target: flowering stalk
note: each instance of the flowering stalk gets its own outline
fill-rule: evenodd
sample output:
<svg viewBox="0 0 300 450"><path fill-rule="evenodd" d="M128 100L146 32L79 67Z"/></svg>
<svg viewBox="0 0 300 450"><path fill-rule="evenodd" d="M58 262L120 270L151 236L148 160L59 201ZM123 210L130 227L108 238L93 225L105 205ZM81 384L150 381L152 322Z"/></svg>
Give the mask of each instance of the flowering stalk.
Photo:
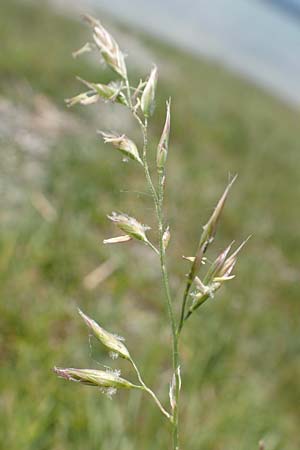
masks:
<svg viewBox="0 0 300 450"><path fill-rule="evenodd" d="M215 295L224 283L234 278L232 274L239 253L246 241L242 244L230 256L231 244L221 253L210 266L201 280L200 275L202 265L206 263L206 251L215 238L218 224L229 192L236 177L229 183L202 231L194 257L184 257L191 264L184 292L179 319L175 318L174 303L169 282L166 254L170 237L170 228L166 225L164 215L164 193L171 121L170 101L167 102L166 115L162 133L157 147L156 158L157 183L154 183L148 162L148 122L154 111L158 74L157 67L154 65L146 81L140 80L138 86L131 86L123 54L115 40L99 22L90 16L84 16L93 31L94 45L87 44L74 54L78 56L86 51L99 50L105 62L120 78L119 82L112 82L106 85L100 82L94 83L79 79L89 90L67 100L68 107L77 104L86 105L94 103L101 99L105 101L116 102L128 108L140 127L143 141L142 150L123 133L100 132L105 143L109 143L127 158L139 163L135 166L144 171L146 181L153 200L158 230L158 244L153 244L147 234L149 227L125 213L113 212L107 218L125 234L120 236L108 238L102 241L106 244L118 244L134 240L151 248L159 258L161 274L172 338L172 377L169 390L171 412L165 409L155 393L145 383L134 359L121 338L107 331L95 321L80 311L79 312L90 331L107 350L113 359L119 357L130 363L136 374L140 384L137 385L120 377L120 371L111 371L106 372L90 369L54 369L59 377L108 390L109 395L118 388L139 389L149 394L162 413L172 425L173 450L179 450L179 415L181 380L180 370L179 343L181 332L186 321L198 308Z"/></svg>
<svg viewBox="0 0 300 450"><path fill-rule="evenodd" d="M153 391L146 385L136 364L133 359L129 359L137 375L138 379L141 384L142 388L153 398L158 407L164 415L169 421L173 422L173 418L171 414L167 411L165 409Z"/></svg>
<svg viewBox="0 0 300 450"><path fill-rule="evenodd" d="M147 159L147 149L148 141L147 137L148 125L147 117L143 125L143 123L138 116L135 116L140 124L143 136L144 145L143 148L143 159L145 174L149 189L152 195L155 207L158 225L159 237L159 254L162 278L166 299L168 314L171 326L172 336L172 353L173 373L175 373L175 406L173 409L172 421L173 431L173 450L179 450L178 419L179 395L179 386L178 371L179 363L178 342L178 338L176 330L176 322L172 304L172 300L169 283L164 240L164 234L163 199L165 172L163 167L159 172L158 193L155 188L149 171Z"/></svg>

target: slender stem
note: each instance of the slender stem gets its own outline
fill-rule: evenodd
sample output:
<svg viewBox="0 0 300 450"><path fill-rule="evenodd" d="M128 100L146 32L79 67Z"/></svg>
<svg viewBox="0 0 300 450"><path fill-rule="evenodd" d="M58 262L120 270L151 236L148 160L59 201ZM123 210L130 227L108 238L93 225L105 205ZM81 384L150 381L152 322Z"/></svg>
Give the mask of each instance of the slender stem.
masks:
<svg viewBox="0 0 300 450"><path fill-rule="evenodd" d="M155 205L156 211L157 217L158 215L158 201L159 203L158 195L154 186L150 173L147 158L147 157L148 136L147 131L148 123L146 118L144 125L143 123L138 116L135 116L139 121L142 130L143 136L143 152L142 156L143 164L145 172L146 179L152 195Z"/></svg>
<svg viewBox="0 0 300 450"><path fill-rule="evenodd" d="M168 312L171 325L172 335L172 345L173 367L176 382L175 391L175 399L173 413L173 450L179 450L178 416L179 406L179 388L180 384L178 366L179 368L178 339L174 314L172 304L172 299L169 284L165 250L163 242L163 205L164 181L165 173L160 171L159 176L158 205L158 214L159 236L160 260L163 283L167 300Z"/></svg>
<svg viewBox="0 0 300 450"><path fill-rule="evenodd" d="M170 413L167 412L153 391L147 386L143 380L139 370L136 365L134 361L131 358L130 361L136 372L138 379L141 384L143 388L154 400L157 405L161 411L168 419L168 420L172 421L172 417Z"/></svg>
<svg viewBox="0 0 300 450"><path fill-rule="evenodd" d="M210 297L209 293L208 295L207 293L202 299L200 303L196 306L195 307L188 310L184 318L184 322L185 321L191 316L193 312L204 304Z"/></svg>
<svg viewBox="0 0 300 450"><path fill-rule="evenodd" d="M149 241L147 241L147 245L154 250L154 252L158 255L160 254L158 249Z"/></svg>
<svg viewBox="0 0 300 450"><path fill-rule="evenodd" d="M129 80L127 75L125 80L127 92L128 102L130 109L133 110L132 99L131 101L130 85Z"/></svg>
<svg viewBox="0 0 300 450"><path fill-rule="evenodd" d="M163 192L164 178L165 174L160 171L159 176L158 193L156 190L153 183L148 166L147 155L148 138L147 133L148 124L146 118L144 124L142 121L133 109L132 110L133 114L140 126L143 136L143 153L142 158L146 179L154 201L158 224L159 236L159 252L162 278L167 304L168 313L171 326L172 336L172 355L173 369L175 376L176 383L175 394L175 399L172 418L173 433L173 450L179 450L178 416L179 398L179 388L180 384L178 366L179 368L178 338L175 318L172 305L172 299L169 285L168 274L166 263L166 258L163 240L163 222Z"/></svg>
<svg viewBox="0 0 300 450"><path fill-rule="evenodd" d="M190 279L189 279L186 285L186 286L183 298L181 313L180 319L177 331L177 336L179 337L180 334L184 323L185 317L185 312L186 304L189 293L192 283Z"/></svg>
<svg viewBox="0 0 300 450"><path fill-rule="evenodd" d="M181 314L179 323L177 331L177 336L179 337L181 331L184 324L185 318L185 310L188 297L192 284L201 264L202 258L206 251L208 244L205 240L205 236L204 231L200 238L197 249L195 259L191 267L190 271L188 275L188 279L184 293L182 304Z"/></svg>

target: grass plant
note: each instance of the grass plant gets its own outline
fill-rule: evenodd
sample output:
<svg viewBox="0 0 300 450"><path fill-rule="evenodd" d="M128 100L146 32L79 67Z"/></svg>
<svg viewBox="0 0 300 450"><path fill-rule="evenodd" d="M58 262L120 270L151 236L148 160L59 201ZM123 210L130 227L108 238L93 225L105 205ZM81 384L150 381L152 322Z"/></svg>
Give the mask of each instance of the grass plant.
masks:
<svg viewBox="0 0 300 450"><path fill-rule="evenodd" d="M153 244L159 243L152 198L145 188L144 170L138 162L121 163L116 149L96 135L95 129L124 132L142 150L142 138L129 110L117 102L66 109L63 99L77 93L80 85L74 75L107 85L114 75L90 55L74 59L70 57L72 51L88 40L89 30L73 17L39 1L10 0L1 4L0 29L2 48L0 55L1 212L0 221L0 378L1 394L0 449L51 450L156 450L158 439L162 448L170 448L171 425L147 393L140 389L119 389L118 398L112 401L100 395L97 388L57 381L50 369L55 365L105 369L103 364L118 369L122 363L122 378L139 383L128 360L111 361L105 347L91 338L89 347L85 322L75 319L77 307L98 320L103 327L126 336L126 346L138 364L145 382L154 392L169 412L168 386L172 377L171 336L161 289L158 257L147 245L133 238L125 244L101 245L103 238L110 239L115 222L106 219L107 213L124 211L153 228L145 233ZM126 59L131 83L137 86L140 73L147 74L151 67L146 62L157 61L159 75L155 113L148 122L149 169L157 182L156 152L166 112L165 100L172 96L171 132L164 211L171 238L166 252L176 321L180 318L188 262L180 257L192 255L199 240L199 232L228 179L228 173L239 174L236 186L231 191L214 244L209 250L207 266L233 239L254 234L238 264L236 278L191 315L179 336L182 383L180 398L180 440L185 449L254 450L262 438L267 450L299 450L300 395L299 381L299 255L300 237L298 205L300 194L299 112L218 64L180 50L111 20L100 11L128 55Z"/></svg>
<svg viewBox="0 0 300 450"><path fill-rule="evenodd" d="M99 52L103 60L120 79L107 84L78 79L89 89L66 101L67 105L72 106L78 104L86 106L102 101L122 104L134 118L141 131L143 145L140 151L136 144L122 132L115 133L99 131L105 142L121 152L126 161L132 160L136 165L138 170L143 170L148 190L152 198L157 225L156 237L158 242L153 242L148 236L149 226L141 224L137 219L122 212L113 212L108 217L123 233L123 235L105 239L104 243L113 245L126 243L134 239L139 241L155 253L160 265L166 307L172 338L171 352L173 373L169 385L169 397L170 405L168 409L163 406L157 395L145 382L134 358L125 345L122 338L107 331L94 320L79 311L90 331L108 350L112 358L120 357L130 362L137 375L139 384L120 378L120 371L109 368L105 371L92 369L54 368L55 373L62 378L96 387L111 397L118 389L138 389L143 390L150 395L166 419L170 422L172 430L173 450L179 450L179 417L180 393L182 385L181 376L181 367L179 347L180 336L184 326L191 315L207 301L212 299L223 284L234 278L232 272L236 264L238 255L245 242L231 253L233 243L229 244L212 263L208 264L206 256L207 250L214 240L221 214L231 187L236 177L231 180L216 205L209 219L203 227L195 253L192 257L184 257L188 263L189 267L179 318L176 318L174 307L174 297L170 287L167 260L168 245L171 237L170 227L164 213L164 194L167 176L167 164L171 123L171 99L166 104L166 115L160 139L157 146L155 175L150 170L148 162L150 156L149 152L148 133L149 122L155 109L158 68L154 65L147 79L141 79L137 86L133 86L129 78L124 55L116 41L99 21L90 16L84 16L85 20L92 29L93 43L89 42L73 54L77 56L95 50ZM206 267L204 276L200 280L202 265Z"/></svg>

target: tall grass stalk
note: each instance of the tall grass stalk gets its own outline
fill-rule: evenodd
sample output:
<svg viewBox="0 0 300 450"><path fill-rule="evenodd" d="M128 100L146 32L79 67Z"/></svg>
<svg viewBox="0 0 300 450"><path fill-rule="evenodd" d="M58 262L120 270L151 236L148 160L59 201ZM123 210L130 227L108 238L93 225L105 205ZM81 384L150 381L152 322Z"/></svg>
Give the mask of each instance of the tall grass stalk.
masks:
<svg viewBox="0 0 300 450"><path fill-rule="evenodd" d="M164 213L164 191L166 180L166 165L168 156L171 121L171 101L166 102L166 115L156 154L156 177L151 172L148 162L149 153L148 136L148 125L154 112L158 72L157 67L153 66L148 77L140 82L138 86L132 86L129 78L124 56L115 40L98 20L86 15L85 20L92 29L93 43L88 43L73 54L77 56L87 51L98 50L104 61L118 77L118 81L105 84L78 79L89 89L65 101L69 107L77 104L88 105L102 100L123 105L131 113L140 129L143 143L141 152L133 141L122 133L98 132L104 140L122 153L123 157L136 163L137 169L142 167L147 185L152 197L156 217L158 234L158 243L153 243L147 236L148 227L124 213L113 213L107 217L124 233L120 236L105 239L104 244L116 244L134 239L147 246L158 256L166 305L172 338L172 375L169 388L170 407L165 408L155 393L144 381L136 362L121 338L107 331L95 321L79 310L81 316L91 332L107 349L112 357L121 357L129 362L136 373L139 384L121 378L118 371L103 371L90 369L54 368L57 375L66 379L97 387L110 396L118 389L139 389L147 393L153 400L165 418L171 423L172 429L173 450L179 450L179 416L181 381L180 368L179 342L182 330L190 316L207 301L211 299L223 284L233 278L232 272L243 244L230 254L232 244L219 254L215 261L209 265L205 275L201 279L199 274L207 261L205 255L215 237L220 217L230 189L236 177L230 181L208 220L204 226L194 256L186 258L190 266L182 301L180 314L177 320L177 309L170 287L166 254L170 237L170 231Z"/></svg>

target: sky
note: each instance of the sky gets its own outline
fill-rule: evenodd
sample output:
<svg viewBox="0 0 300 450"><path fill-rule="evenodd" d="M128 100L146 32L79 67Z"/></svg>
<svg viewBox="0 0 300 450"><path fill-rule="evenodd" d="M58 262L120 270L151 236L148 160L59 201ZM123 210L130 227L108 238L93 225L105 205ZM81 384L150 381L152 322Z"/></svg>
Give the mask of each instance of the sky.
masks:
<svg viewBox="0 0 300 450"><path fill-rule="evenodd" d="M253 81L293 105L300 106L300 0L148 0L84 0L86 4L90 3L126 22L164 39L178 46L221 63L230 69ZM292 8L299 8L299 18L293 12ZM290 7L283 10L283 6ZM277 5L271 8L270 4Z"/></svg>

